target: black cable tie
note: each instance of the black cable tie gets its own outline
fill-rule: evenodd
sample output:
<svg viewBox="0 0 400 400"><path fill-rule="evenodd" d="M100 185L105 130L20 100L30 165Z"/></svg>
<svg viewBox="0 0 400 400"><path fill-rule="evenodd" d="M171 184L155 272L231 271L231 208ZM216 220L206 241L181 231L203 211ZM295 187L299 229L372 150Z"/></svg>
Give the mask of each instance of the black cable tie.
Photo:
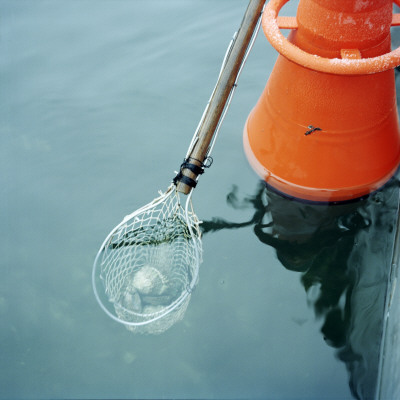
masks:
<svg viewBox="0 0 400 400"><path fill-rule="evenodd" d="M188 186L194 188L196 187L197 183L196 181L184 175L181 172L177 174L178 175L174 178L173 182L176 186L178 182L180 182L187 185Z"/></svg>
<svg viewBox="0 0 400 400"><path fill-rule="evenodd" d="M194 173L194 174L199 175L204 173L204 169L201 167L195 164L190 163L186 161L181 165L181 169L188 169Z"/></svg>
<svg viewBox="0 0 400 400"><path fill-rule="evenodd" d="M208 168L213 164L213 159L209 156L205 158L204 162L201 161L192 157L189 157L182 162L179 173L174 177L173 182L176 186L179 181L193 188L197 186L197 181L182 174L183 169L188 169L192 172L197 176L204 173L204 168ZM201 164L201 166L191 163L190 160L196 161Z"/></svg>

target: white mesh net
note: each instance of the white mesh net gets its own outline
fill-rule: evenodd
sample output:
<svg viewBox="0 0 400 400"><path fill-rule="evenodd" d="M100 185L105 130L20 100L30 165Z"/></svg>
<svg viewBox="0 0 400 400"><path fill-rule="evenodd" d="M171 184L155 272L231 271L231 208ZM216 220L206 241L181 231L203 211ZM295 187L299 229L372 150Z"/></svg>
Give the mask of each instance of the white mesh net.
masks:
<svg viewBox="0 0 400 400"><path fill-rule="evenodd" d="M128 216L111 232L104 242L97 255L93 271L93 281L96 297L102 307L111 317L124 324L130 330L136 333L161 333L183 317L193 289L198 282L198 271L201 260L202 249L199 222L191 206L190 198L188 197L185 210L181 205L179 195L172 185L164 194L147 205ZM108 301L114 306L108 308L101 299L101 295L96 288L96 280L98 273Z"/></svg>

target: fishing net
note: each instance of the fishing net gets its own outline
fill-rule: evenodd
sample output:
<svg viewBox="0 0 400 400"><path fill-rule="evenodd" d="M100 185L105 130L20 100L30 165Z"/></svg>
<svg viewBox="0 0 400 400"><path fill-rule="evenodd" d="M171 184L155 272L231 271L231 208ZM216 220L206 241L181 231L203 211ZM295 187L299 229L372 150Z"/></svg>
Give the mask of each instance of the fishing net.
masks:
<svg viewBox="0 0 400 400"><path fill-rule="evenodd" d="M264 3L264 0L251 0L245 14L239 31L234 34L225 55L217 82L194 134L184 161L171 186L150 203L124 218L122 222L114 228L104 241L95 259L92 275L92 284L96 298L103 309L108 315L135 333L162 333L183 317L193 290L198 280L198 274L202 256L202 245L198 219L193 210L191 199L193 190L196 186L198 177L212 162L210 154L214 146L219 129L229 107L241 71L255 40L260 24L260 17ZM179 193L187 194L185 208L181 205Z"/></svg>
<svg viewBox="0 0 400 400"><path fill-rule="evenodd" d="M183 317L193 290L198 280L198 273L202 252L201 237L198 220L192 209L190 198L187 199L185 208L181 207L180 196L172 185L168 190L150 203L124 218L106 238L97 255L93 272L93 278L96 297L103 309L114 319L126 325L129 330L136 333L162 333ZM102 298L96 282L98 274L107 299Z"/></svg>

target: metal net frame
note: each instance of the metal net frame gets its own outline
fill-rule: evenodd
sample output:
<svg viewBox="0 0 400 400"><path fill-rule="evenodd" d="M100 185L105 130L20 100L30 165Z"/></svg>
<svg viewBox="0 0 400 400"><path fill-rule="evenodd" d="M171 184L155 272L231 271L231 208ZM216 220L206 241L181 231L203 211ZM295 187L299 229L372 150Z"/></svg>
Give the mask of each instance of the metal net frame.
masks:
<svg viewBox="0 0 400 400"><path fill-rule="evenodd" d="M202 260L202 249L200 223L193 210L190 194L186 200L185 209L181 205L180 196L173 184L165 192L145 206L127 216L112 230L103 243L95 259L92 277L93 286L96 298L103 310L113 319L123 324L130 330L136 333L161 333L183 317L193 290L198 281L199 266ZM100 277L105 296L101 296L97 288L98 277Z"/></svg>

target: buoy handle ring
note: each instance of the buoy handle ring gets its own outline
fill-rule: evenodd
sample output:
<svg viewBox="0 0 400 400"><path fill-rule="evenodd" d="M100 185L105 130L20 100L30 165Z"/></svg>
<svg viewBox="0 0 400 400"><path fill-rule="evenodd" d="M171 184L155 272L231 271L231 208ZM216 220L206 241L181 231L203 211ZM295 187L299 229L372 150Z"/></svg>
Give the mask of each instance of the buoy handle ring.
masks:
<svg viewBox="0 0 400 400"><path fill-rule="evenodd" d="M400 65L400 47L390 52L377 57L353 59L347 58L343 59L335 58L327 58L308 53L304 51L287 40L280 31L277 20L280 9L290 0L270 0L265 7L262 18L262 26L265 35L273 47L282 55L288 59L302 66L312 69L316 71L340 75L359 75L379 73L396 67ZM400 6L400 0L393 0L394 3Z"/></svg>

